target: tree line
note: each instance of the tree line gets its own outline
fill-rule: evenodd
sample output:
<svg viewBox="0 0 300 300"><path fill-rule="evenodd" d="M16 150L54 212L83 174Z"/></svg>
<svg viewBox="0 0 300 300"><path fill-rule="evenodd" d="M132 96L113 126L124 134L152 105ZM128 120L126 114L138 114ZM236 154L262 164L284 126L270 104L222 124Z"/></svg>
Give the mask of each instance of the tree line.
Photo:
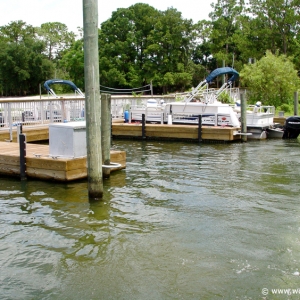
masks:
<svg viewBox="0 0 300 300"><path fill-rule="evenodd" d="M267 62L266 57L270 57L271 64L278 59L277 68L282 67L284 72L279 71L282 81L286 76L294 83L292 90L297 88L297 72L300 68L299 26L300 22L300 0L221 0L212 5L210 20L201 20L196 23L189 19L184 19L179 11L172 7L162 12L147 4L138 3L127 8L120 8L113 12L110 18L101 24L99 30L99 64L101 85L120 89L141 87L152 82L154 92L159 94L186 90L196 85L214 69L226 65L234 68L243 75L238 85L252 85L248 77L259 69L253 67L249 74L249 62L260 62L260 68ZM41 24L41 27L34 27L22 21L14 21L0 28L0 94L6 96L39 94L39 84L50 78L60 78L73 81L80 89L84 90L84 37L77 37L73 32L69 32L67 26L59 22ZM269 68L265 72L276 72L268 75L268 83L278 76L276 69ZM291 97L285 94L284 99Z"/></svg>

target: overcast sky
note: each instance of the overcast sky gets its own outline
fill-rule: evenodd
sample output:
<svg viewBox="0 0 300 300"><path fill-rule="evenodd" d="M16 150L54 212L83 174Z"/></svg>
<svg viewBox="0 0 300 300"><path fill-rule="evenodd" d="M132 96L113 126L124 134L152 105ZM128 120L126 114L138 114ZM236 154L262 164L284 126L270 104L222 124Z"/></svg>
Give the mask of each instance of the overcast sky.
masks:
<svg viewBox="0 0 300 300"><path fill-rule="evenodd" d="M39 26L44 23L51 22L59 22L67 25L69 31L77 32L77 27L82 27L83 25L82 0L0 0L0 26L7 25L13 21L21 20L32 26ZM112 0L104 1L98 0L98 6L99 10L98 15L99 24L110 18L113 11L115 11L119 8L126 8L137 3L146 3L158 10L164 11L168 8L173 7L182 13L182 17L186 19L193 19L194 23L198 22L199 20L208 19L208 15L212 10L210 3L216 2L216 0L199 1L191 0L150 0L146 1L140 0Z"/></svg>

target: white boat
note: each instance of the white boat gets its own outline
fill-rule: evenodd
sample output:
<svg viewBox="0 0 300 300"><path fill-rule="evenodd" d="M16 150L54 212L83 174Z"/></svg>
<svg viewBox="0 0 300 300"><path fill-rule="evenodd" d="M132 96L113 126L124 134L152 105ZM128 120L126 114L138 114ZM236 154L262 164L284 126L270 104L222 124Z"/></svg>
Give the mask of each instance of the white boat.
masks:
<svg viewBox="0 0 300 300"><path fill-rule="evenodd" d="M198 86L181 101L179 101L154 105L149 103L145 106L131 106L130 111L131 121L141 121L143 113L145 116L145 122L151 122L174 123L198 124L199 120L199 116L201 116L202 125L240 127L240 123L237 116L232 107L228 104L221 103L218 98L225 90L229 90L231 93L232 84L239 76L238 72L231 68L226 67L214 70L204 81L200 82ZM218 76L225 74L233 75L219 90L208 89L208 84Z"/></svg>
<svg viewBox="0 0 300 300"><path fill-rule="evenodd" d="M233 89L232 84L239 76L238 72L231 68L226 67L214 70L211 74L186 96L183 101L179 101L163 104L159 103L152 99L144 106L131 106L130 111L131 121L141 121L144 113L146 122L151 122L187 124L198 124L201 115L202 125L217 126L222 126L241 127L240 120L241 120L240 103L240 94L238 89ZM255 105L251 105L247 106L246 121L247 127L248 139L264 139L268 137L275 137L280 138L281 131L276 129L276 132L272 130L278 126L274 124L275 106L264 106L258 101ZM233 76L218 90L208 89L208 84L218 76L225 74L229 74ZM230 99L237 105L224 104L218 100L224 91L229 94Z"/></svg>
<svg viewBox="0 0 300 300"><path fill-rule="evenodd" d="M247 132L252 134L247 138L252 139L260 139L258 140L269 138L282 138L283 132L277 129L279 124L274 123L275 110L274 106L261 105L260 100L254 105L247 105L246 116ZM240 120L241 116L241 112L239 102L237 101L234 111L236 112ZM272 130L276 128L276 131Z"/></svg>
<svg viewBox="0 0 300 300"><path fill-rule="evenodd" d="M261 105L261 102L257 102L256 105L247 105L246 118L247 132L252 134L248 136L248 139L256 139L277 138L282 138L283 132L279 127L279 124L274 123L275 110L275 106L267 106ZM235 110L237 113L240 120L241 115L240 111L240 107L236 107Z"/></svg>

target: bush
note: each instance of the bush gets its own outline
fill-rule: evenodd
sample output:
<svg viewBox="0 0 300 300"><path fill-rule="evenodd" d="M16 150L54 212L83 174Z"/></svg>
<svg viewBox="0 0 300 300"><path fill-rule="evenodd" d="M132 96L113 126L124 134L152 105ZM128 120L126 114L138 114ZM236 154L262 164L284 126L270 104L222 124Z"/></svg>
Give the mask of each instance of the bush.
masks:
<svg viewBox="0 0 300 300"><path fill-rule="evenodd" d="M288 104L281 104L283 105L279 106L279 110L282 111L286 112L284 113L289 113L291 108Z"/></svg>
<svg viewBox="0 0 300 300"><path fill-rule="evenodd" d="M230 97L228 93L224 92L222 93L221 93L218 100L223 103L228 103L226 104L233 103L233 99Z"/></svg>

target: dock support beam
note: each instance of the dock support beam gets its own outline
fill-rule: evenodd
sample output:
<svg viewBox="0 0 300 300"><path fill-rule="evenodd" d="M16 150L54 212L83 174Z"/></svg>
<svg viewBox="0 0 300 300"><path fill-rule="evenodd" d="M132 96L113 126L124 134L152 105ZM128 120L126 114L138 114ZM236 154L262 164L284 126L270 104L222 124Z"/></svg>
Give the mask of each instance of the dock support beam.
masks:
<svg viewBox="0 0 300 300"><path fill-rule="evenodd" d="M103 195L102 153L101 142L101 106L100 95L99 72L98 45L98 0L83 0L83 18L84 40L84 65L85 87L86 130L87 148L87 156L88 166L87 170L88 182L88 190L89 198L95 200L102 199Z"/></svg>
<svg viewBox="0 0 300 300"><path fill-rule="evenodd" d="M111 95L107 94L102 94L101 97L101 101L102 125L101 130L102 128L102 157L103 165L108 166L110 166L110 158L111 136L111 122L112 124L111 117ZM110 167L103 167L103 177L105 178L109 178L110 176Z"/></svg>
<svg viewBox="0 0 300 300"><path fill-rule="evenodd" d="M298 116L298 105L299 107L298 98L298 92L296 92L298 91L294 92L294 116Z"/></svg>
<svg viewBox="0 0 300 300"><path fill-rule="evenodd" d="M146 122L145 118L145 114L142 114L142 138L145 139L146 137L146 133L145 126Z"/></svg>
<svg viewBox="0 0 300 300"><path fill-rule="evenodd" d="M23 181L27 179L26 174L26 138L25 134L21 133L19 136L19 140L20 158L20 177L21 181Z"/></svg>
<svg viewBox="0 0 300 300"><path fill-rule="evenodd" d="M202 141L202 117L200 114L198 117L198 142L201 143Z"/></svg>
<svg viewBox="0 0 300 300"><path fill-rule="evenodd" d="M247 133L247 124L246 120L247 108L246 100L245 99L244 94L240 94L241 104L241 132L243 133ZM243 135L242 134L241 139L243 142L247 142L247 135Z"/></svg>

